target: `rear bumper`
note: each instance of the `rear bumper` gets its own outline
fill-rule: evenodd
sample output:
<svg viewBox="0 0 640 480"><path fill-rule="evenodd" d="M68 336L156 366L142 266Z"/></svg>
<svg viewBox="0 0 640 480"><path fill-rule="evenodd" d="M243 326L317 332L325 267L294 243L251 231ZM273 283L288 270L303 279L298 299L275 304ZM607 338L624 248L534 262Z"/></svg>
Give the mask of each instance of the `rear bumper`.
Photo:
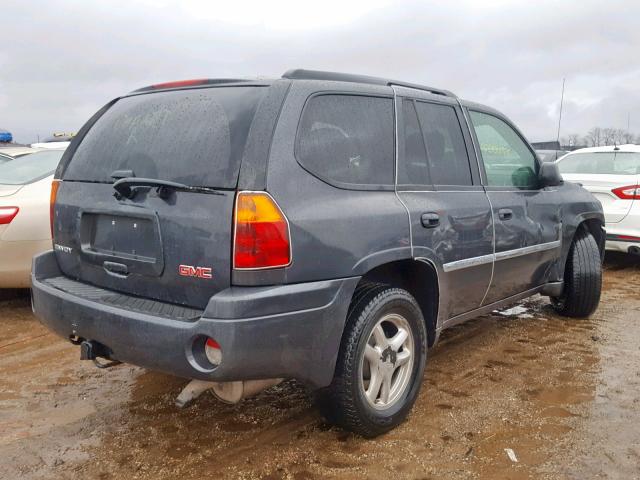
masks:
<svg viewBox="0 0 640 480"><path fill-rule="evenodd" d="M640 247L640 204L634 200L631 210L622 221L615 223L610 223L606 225L606 249L628 253L629 252L637 252Z"/></svg>
<svg viewBox="0 0 640 480"><path fill-rule="evenodd" d="M202 316L192 321L177 320L105 304L61 290L49 284L46 279L61 276L54 254L50 251L34 258L32 276L33 309L43 324L65 339L74 336L99 342L112 350L111 358L181 377L215 381L225 381L270 378L294 378L316 389L328 385L332 378L349 302L359 278L355 278L268 287L232 287L212 297ZM223 352L222 362L216 369L207 364L199 348L203 336L215 338Z"/></svg>
<svg viewBox="0 0 640 480"><path fill-rule="evenodd" d="M615 251L627 253L638 253L640 250L640 242L632 240L619 240L612 237L608 237L605 248L610 251Z"/></svg>

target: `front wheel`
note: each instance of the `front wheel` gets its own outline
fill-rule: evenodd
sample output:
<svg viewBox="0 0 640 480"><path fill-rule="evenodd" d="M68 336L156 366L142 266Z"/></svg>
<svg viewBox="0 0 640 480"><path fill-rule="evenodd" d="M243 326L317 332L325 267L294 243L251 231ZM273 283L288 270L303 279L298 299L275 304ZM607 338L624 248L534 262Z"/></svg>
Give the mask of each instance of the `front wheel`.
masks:
<svg viewBox="0 0 640 480"><path fill-rule="evenodd" d="M426 335L424 319L416 300L405 290L379 285L366 284L357 290L349 312L333 380L330 386L316 393L316 402L322 414L331 422L366 437L373 437L392 429L405 419L415 401L420 388L426 360Z"/></svg>
<svg viewBox="0 0 640 480"><path fill-rule="evenodd" d="M552 302L556 311L562 315L570 317L587 317L595 311L599 303L601 294L602 276L602 261L600 252L594 237L588 232L584 230L579 230L570 249L565 270L564 281L564 290L561 296L552 298Z"/></svg>

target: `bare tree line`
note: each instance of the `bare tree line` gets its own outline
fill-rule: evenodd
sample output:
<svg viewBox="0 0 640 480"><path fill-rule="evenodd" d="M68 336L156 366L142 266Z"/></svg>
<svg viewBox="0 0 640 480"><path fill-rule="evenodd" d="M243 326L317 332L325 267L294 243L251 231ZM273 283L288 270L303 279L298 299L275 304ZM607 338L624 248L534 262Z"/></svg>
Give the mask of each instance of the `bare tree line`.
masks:
<svg viewBox="0 0 640 480"><path fill-rule="evenodd" d="M640 135L636 135L624 129L618 128L610 128L594 127L588 131L586 135L575 134L571 134L561 137L560 142L562 146L568 146L572 147L581 146L590 146L588 147L628 144L640 144Z"/></svg>

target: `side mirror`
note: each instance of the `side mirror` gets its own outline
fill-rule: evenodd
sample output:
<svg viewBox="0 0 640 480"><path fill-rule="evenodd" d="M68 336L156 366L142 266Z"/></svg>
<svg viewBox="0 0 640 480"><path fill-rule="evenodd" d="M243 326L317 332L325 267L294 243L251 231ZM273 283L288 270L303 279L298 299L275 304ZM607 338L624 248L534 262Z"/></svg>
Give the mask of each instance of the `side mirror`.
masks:
<svg viewBox="0 0 640 480"><path fill-rule="evenodd" d="M557 162L543 162L540 166L538 177L539 179L539 183L542 188L547 187L551 187L560 185L564 182L561 174L559 170Z"/></svg>

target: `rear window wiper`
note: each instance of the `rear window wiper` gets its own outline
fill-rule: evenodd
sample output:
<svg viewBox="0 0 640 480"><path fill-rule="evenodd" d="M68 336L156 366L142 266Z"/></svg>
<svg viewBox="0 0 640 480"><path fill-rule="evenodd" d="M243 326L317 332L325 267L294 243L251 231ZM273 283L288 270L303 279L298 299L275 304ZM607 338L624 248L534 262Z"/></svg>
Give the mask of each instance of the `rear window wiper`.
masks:
<svg viewBox="0 0 640 480"><path fill-rule="evenodd" d="M203 187L189 186L181 183L158 179L130 177L120 179L113 183L113 187L116 191L114 195L118 198L134 198L137 187L155 187L157 193L160 198L166 199L175 191L184 191L198 193L203 193L217 195L225 195L221 191L207 187Z"/></svg>

